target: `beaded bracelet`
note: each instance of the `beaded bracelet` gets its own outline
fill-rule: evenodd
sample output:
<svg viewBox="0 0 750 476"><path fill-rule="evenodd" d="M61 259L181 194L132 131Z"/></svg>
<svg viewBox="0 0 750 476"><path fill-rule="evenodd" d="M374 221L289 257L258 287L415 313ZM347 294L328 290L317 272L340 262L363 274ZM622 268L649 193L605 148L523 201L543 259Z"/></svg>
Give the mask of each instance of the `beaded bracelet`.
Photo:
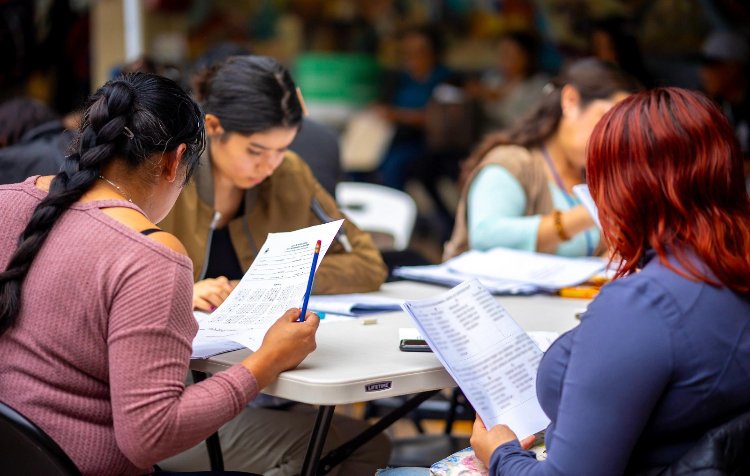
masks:
<svg viewBox="0 0 750 476"><path fill-rule="evenodd" d="M566 232L563 226L562 221L562 211L555 209L553 212L553 221L557 234L561 241L567 241L571 239L571 238Z"/></svg>

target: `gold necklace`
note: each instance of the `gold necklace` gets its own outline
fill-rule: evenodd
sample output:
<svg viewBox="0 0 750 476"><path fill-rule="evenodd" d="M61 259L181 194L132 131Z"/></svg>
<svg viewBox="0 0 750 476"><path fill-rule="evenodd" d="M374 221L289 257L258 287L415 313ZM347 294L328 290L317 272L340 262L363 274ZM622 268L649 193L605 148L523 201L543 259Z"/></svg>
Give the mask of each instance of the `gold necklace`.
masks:
<svg viewBox="0 0 750 476"><path fill-rule="evenodd" d="M118 193L119 193L131 203L134 203L130 195L127 193L119 186L110 180L101 175L100 174L98 178L104 181L116 189Z"/></svg>

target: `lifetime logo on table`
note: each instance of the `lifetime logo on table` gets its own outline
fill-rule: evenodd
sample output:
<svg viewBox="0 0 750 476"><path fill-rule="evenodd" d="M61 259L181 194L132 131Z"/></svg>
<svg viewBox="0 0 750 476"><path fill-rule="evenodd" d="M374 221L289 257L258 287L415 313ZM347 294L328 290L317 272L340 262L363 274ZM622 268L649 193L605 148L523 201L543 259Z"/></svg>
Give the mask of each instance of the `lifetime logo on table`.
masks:
<svg viewBox="0 0 750 476"><path fill-rule="evenodd" d="M392 381L386 381L382 382L378 382L365 385L365 392L374 392L387 390L392 388Z"/></svg>

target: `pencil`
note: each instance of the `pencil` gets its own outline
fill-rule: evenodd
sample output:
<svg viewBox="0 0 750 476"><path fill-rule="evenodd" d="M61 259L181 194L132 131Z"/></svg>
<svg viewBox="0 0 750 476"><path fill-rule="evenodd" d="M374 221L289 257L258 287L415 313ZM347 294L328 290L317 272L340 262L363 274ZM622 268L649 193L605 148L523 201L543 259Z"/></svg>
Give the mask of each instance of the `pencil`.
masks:
<svg viewBox="0 0 750 476"><path fill-rule="evenodd" d="M301 309L299 318L299 322L304 322L307 308L310 296L314 278L316 267L321 246L321 240L318 240L316 244L309 276L306 290L304 296L303 303Z"/></svg>
<svg viewBox="0 0 750 476"><path fill-rule="evenodd" d="M558 291L558 295L562 297L569 298L592 299L596 297L599 292L599 288L595 287L570 287L568 288L562 288Z"/></svg>

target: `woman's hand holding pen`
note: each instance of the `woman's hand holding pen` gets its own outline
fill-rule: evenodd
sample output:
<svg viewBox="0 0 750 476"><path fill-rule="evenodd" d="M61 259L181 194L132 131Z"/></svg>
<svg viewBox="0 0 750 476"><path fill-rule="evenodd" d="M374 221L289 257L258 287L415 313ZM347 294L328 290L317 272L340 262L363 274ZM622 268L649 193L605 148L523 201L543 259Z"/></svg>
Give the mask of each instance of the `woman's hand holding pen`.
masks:
<svg viewBox="0 0 750 476"><path fill-rule="evenodd" d="M229 281L226 277L222 276L221 277L201 280L194 284L193 297L193 308L202 311L211 312L217 308L229 295L238 282L234 281Z"/></svg>
<svg viewBox="0 0 750 476"><path fill-rule="evenodd" d="M254 353L245 359L242 363L254 376L260 388L265 387L278 377L281 372L294 368L302 362L308 354L315 350L316 346L315 335L320 321L315 313L307 312L303 322L297 322L301 310L296 308L287 310L284 315L273 324L266 334L260 348Z"/></svg>

